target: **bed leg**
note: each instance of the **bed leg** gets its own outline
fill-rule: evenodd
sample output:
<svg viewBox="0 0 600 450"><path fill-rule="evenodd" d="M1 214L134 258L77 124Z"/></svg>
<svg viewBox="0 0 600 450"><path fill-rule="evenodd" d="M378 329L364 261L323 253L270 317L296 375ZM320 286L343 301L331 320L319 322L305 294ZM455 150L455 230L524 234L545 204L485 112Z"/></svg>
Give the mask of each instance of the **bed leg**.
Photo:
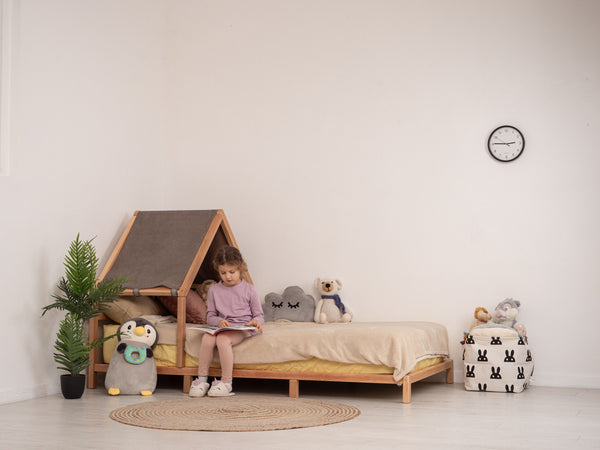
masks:
<svg viewBox="0 0 600 450"><path fill-rule="evenodd" d="M299 398L299 380L291 380L290 378L289 383L289 397L292 398Z"/></svg>
<svg viewBox="0 0 600 450"><path fill-rule="evenodd" d="M410 378L407 374L402 380L402 402L405 403L411 403L411 383Z"/></svg>
<svg viewBox="0 0 600 450"><path fill-rule="evenodd" d="M190 392L192 381L192 376L190 375L184 375L183 378L183 392L187 394L188 393Z"/></svg>
<svg viewBox="0 0 600 450"><path fill-rule="evenodd" d="M97 386L97 372L95 372L92 367L91 369L88 369L88 386L86 386L90 389L95 389Z"/></svg>
<svg viewBox="0 0 600 450"><path fill-rule="evenodd" d="M453 361L450 361L450 365L448 369L446 371L446 383L449 384L453 384L454 382L454 376L453 365Z"/></svg>
<svg viewBox="0 0 600 450"><path fill-rule="evenodd" d="M97 361L98 355L98 349L94 346L91 350L88 356L90 363L88 367L88 375L87 384L88 388L93 389L97 388L97 373L95 370L95 365ZM95 317L88 320L88 339L90 343L94 342L98 338L99 318Z"/></svg>

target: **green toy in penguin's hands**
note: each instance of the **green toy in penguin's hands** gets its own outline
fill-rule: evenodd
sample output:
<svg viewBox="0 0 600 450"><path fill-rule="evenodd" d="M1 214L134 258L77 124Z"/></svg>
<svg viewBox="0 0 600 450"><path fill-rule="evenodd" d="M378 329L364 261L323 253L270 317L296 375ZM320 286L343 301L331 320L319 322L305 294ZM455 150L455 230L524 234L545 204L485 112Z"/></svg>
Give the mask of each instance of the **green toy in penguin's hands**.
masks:
<svg viewBox="0 0 600 450"><path fill-rule="evenodd" d="M158 332L152 323L142 318L134 318L123 323L118 330L119 343L111 358L105 381L105 386L109 395L130 394L152 395L156 387L157 379L157 372L152 350L158 342Z"/></svg>

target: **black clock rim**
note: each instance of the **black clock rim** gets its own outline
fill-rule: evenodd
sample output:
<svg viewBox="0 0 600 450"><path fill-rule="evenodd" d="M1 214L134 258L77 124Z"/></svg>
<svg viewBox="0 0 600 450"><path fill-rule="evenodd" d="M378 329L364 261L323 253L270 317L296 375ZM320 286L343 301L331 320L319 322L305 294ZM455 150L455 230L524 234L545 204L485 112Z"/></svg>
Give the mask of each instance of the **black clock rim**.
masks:
<svg viewBox="0 0 600 450"><path fill-rule="evenodd" d="M524 153L525 147L526 142L523 133L519 129L514 126L510 125L502 125L495 128L489 135L487 145L489 154L497 161L506 163L514 161L520 157ZM503 128L510 128L515 130L521 137L523 143L523 147L520 153L515 157L511 159L505 160L497 158L491 151L491 139L495 132Z"/></svg>

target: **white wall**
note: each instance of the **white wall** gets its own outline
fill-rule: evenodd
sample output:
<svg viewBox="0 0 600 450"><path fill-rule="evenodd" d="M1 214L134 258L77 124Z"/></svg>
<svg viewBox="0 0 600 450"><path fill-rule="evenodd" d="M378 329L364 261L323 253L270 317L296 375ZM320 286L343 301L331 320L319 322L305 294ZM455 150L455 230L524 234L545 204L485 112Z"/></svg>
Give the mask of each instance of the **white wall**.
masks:
<svg viewBox="0 0 600 450"><path fill-rule="evenodd" d="M600 155L597 137L600 131L600 33L596 25L600 4L594 1L519 1L499 2L463 1L322 1L286 2L266 1L178 2L174 13L175 30L173 79L175 107L172 114L177 172L172 174L170 208L224 208L261 294L298 284L308 290L316 276L337 276L344 282L343 296L355 310L357 320L435 320L447 325L459 380L462 376L460 339L477 305L491 309L507 296L522 301L521 320L528 326L531 342L537 356L536 384L600 387L600 357L595 348L594 324L600 312L600 201ZM525 154L513 164L496 163L486 152L487 135L498 125L514 124L526 134Z"/></svg>
<svg viewBox="0 0 600 450"><path fill-rule="evenodd" d="M135 209L224 208L261 295L296 283L308 290L316 276L337 276L344 281L343 295L360 320L435 320L447 325L460 380L460 339L476 305L492 308L508 295L523 301L522 315L537 355L536 384L600 387L600 363L592 332L599 310L600 224L597 138L600 126L600 34L593 24L600 11L597 1L453 2L437 1L229 1L215 2L181 1L15 0L11 174L0 178L0 284L2 291L1 343L14 342L17 335L24 345L10 345L2 352L11 369L0 372L0 403L59 391L51 352L59 314L40 320L39 315L61 274L64 251L77 232L95 239L100 254L104 259ZM513 164L498 164L486 154L485 142L491 129L506 122L521 127L527 142L524 155Z"/></svg>
<svg viewBox="0 0 600 450"><path fill-rule="evenodd" d="M95 242L99 256L104 258L117 237L118 228L124 225L135 210L161 208L164 202L160 175L166 157L165 94L165 14L163 1L122 1L118 2L25 0L14 2L12 137L10 177L0 177L0 279L2 308L0 336L5 370L0 371L0 403L58 392L58 371L52 357L52 348L60 314L40 319L41 307L51 302L50 294L63 271L62 263L65 250L79 231L85 240L97 235Z"/></svg>

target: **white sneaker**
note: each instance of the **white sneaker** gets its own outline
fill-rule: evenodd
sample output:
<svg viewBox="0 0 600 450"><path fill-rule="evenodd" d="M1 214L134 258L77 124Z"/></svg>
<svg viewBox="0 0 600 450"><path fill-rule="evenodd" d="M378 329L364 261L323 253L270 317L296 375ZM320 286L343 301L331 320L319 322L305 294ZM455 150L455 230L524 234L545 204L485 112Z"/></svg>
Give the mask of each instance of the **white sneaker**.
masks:
<svg viewBox="0 0 600 450"><path fill-rule="evenodd" d="M208 392L208 396L211 397L231 396L236 395L232 391L232 383L228 383L220 381L213 381L212 386Z"/></svg>
<svg viewBox="0 0 600 450"><path fill-rule="evenodd" d="M195 379L192 383L189 394L190 397L204 397L209 389L210 385L208 382L203 382L199 379Z"/></svg>

